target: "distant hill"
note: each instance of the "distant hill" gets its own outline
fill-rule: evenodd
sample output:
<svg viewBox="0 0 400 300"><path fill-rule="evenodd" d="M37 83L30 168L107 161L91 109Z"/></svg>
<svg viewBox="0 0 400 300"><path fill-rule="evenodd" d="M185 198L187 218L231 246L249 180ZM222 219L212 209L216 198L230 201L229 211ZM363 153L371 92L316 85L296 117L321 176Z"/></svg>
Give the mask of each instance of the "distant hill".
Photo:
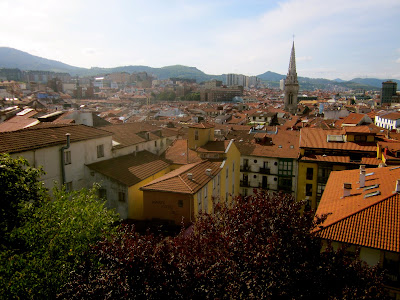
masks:
<svg viewBox="0 0 400 300"><path fill-rule="evenodd" d="M397 82L398 85L400 85L400 80L392 79L388 79L382 80L384 79L368 78L355 78L350 81L358 83L360 84L372 86L380 88L382 87L382 82L390 80L394 82Z"/></svg>
<svg viewBox="0 0 400 300"><path fill-rule="evenodd" d="M195 79L198 83L214 79L225 81L227 74L215 75L209 75L194 67L179 65L168 66L160 68L154 68L146 66L123 66L112 68L105 68L93 67L89 69L72 66L58 61L42 58L16 49L5 47L0 47L0 68L17 68L21 70L38 70L69 73L73 76L92 76L103 75L118 72L129 72L127 73L145 72L155 75L158 79L178 78ZM339 79L331 80L319 78L298 77L301 90L328 89L342 88L351 89L362 89L369 90L373 89L377 90L381 88L382 82L387 80L372 78L356 78L350 81L346 81ZM270 87L279 87L279 81L286 76L269 71L256 76ZM400 85L400 80L393 80L396 82Z"/></svg>
<svg viewBox="0 0 400 300"><path fill-rule="evenodd" d="M44 71L63 72L67 72L73 75L79 74L85 70L84 68L80 68L71 66L58 61L52 60L47 59L32 55L22 51L16 49L5 47L0 47L0 67L7 68L17 68L23 70L39 70Z"/></svg>

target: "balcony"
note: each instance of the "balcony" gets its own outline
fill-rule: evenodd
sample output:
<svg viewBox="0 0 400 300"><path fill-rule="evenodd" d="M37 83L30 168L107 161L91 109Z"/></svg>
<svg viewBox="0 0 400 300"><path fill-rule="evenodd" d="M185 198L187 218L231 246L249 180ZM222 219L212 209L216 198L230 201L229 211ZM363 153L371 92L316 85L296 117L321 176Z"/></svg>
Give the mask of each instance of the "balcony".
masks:
<svg viewBox="0 0 400 300"><path fill-rule="evenodd" d="M259 171L259 173L270 175L270 168L260 168Z"/></svg>
<svg viewBox="0 0 400 300"><path fill-rule="evenodd" d="M241 180L240 182L240 186L243 187L251 187L249 181L245 181Z"/></svg>
<svg viewBox="0 0 400 300"><path fill-rule="evenodd" d="M245 166L240 166L240 171L243 172L250 171L250 166L248 165L243 165Z"/></svg>

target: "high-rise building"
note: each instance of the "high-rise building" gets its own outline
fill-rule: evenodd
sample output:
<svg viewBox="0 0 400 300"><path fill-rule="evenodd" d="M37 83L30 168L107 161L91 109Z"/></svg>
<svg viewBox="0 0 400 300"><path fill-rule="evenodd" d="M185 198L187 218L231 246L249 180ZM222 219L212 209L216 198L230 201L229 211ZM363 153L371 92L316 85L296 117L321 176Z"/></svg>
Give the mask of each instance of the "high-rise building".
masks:
<svg viewBox="0 0 400 300"><path fill-rule="evenodd" d="M286 110L293 114L296 112L297 108L298 96L299 86L298 82L296 69L295 54L294 41L293 41L288 72L285 80L284 91L284 105Z"/></svg>
<svg viewBox="0 0 400 300"><path fill-rule="evenodd" d="M382 82L381 99L381 105L389 103L387 104L390 104L392 101L392 97L396 95L397 87L397 83L392 81L385 81L387 82Z"/></svg>

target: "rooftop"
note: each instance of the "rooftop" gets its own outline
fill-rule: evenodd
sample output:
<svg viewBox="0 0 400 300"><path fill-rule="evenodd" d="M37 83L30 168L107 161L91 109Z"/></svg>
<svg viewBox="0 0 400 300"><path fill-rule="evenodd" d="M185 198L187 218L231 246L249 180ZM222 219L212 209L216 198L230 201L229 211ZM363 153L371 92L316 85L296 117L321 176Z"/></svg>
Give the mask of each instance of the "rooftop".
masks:
<svg viewBox="0 0 400 300"><path fill-rule="evenodd" d="M395 191L397 179L400 179L400 167L384 167L378 168L366 169L365 182L365 186L360 188L360 170L333 171L330 175L324 192L317 210L317 215L329 214L326 220L321 228L317 230L322 238L347 243L390 251L400 252L400 199L399 194ZM343 186L345 182L351 184L348 196L344 196L344 191Z"/></svg>
<svg viewBox="0 0 400 300"><path fill-rule="evenodd" d="M167 168L169 165L168 161L148 151L140 151L135 154L131 154L87 165L90 169L102 174L128 186L132 186L153 175Z"/></svg>

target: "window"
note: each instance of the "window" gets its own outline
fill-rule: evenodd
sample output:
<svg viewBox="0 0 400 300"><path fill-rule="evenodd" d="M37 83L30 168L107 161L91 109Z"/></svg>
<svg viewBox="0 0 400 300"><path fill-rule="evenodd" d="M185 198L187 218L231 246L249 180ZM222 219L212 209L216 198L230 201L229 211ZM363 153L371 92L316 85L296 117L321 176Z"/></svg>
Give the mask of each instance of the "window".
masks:
<svg viewBox="0 0 400 300"><path fill-rule="evenodd" d="M101 188L98 190L99 196L99 198L105 200L107 199L107 190L103 188Z"/></svg>
<svg viewBox="0 0 400 300"><path fill-rule="evenodd" d="M71 192L72 190L72 181L68 182L67 183L66 181L65 186L67 192Z"/></svg>
<svg viewBox="0 0 400 300"><path fill-rule="evenodd" d="M312 196L312 191L313 185L311 184L306 184L306 196Z"/></svg>
<svg viewBox="0 0 400 300"><path fill-rule="evenodd" d="M104 145L102 144L100 145L98 145L97 148L97 158L105 157L104 156Z"/></svg>
<svg viewBox="0 0 400 300"><path fill-rule="evenodd" d="M234 175L235 168L235 165L233 161L232 167L232 171Z"/></svg>
<svg viewBox="0 0 400 300"><path fill-rule="evenodd" d="M195 140L199 140L199 134L198 130L195 130L195 137L194 135Z"/></svg>
<svg viewBox="0 0 400 300"><path fill-rule="evenodd" d="M306 179L309 180L313 180L313 170L315 169L311 168L307 168Z"/></svg>
<svg viewBox="0 0 400 300"><path fill-rule="evenodd" d="M254 160L254 163L257 163L257 160Z"/></svg>
<svg viewBox="0 0 400 300"><path fill-rule="evenodd" d="M118 200L121 202L125 202L125 192L119 192L118 195Z"/></svg>
<svg viewBox="0 0 400 300"><path fill-rule="evenodd" d="M202 211L202 192L200 189L197 195L198 205L198 212Z"/></svg>
<svg viewBox="0 0 400 300"><path fill-rule="evenodd" d="M177 202L178 206L178 207L182 208L183 206L183 200L178 200L178 204Z"/></svg>
<svg viewBox="0 0 400 300"><path fill-rule="evenodd" d="M71 151L65 151L64 154L64 164L66 165L71 164Z"/></svg>
<svg viewBox="0 0 400 300"><path fill-rule="evenodd" d="M136 146L135 149L136 152L139 151L139 146Z"/></svg>
<svg viewBox="0 0 400 300"><path fill-rule="evenodd" d="M293 163L294 162L290 161L281 160L280 162L279 160L278 173L280 175L288 176L292 175Z"/></svg>
<svg viewBox="0 0 400 300"><path fill-rule="evenodd" d="M229 168L227 166L226 171L226 180L228 178Z"/></svg>
<svg viewBox="0 0 400 300"><path fill-rule="evenodd" d="M354 137L355 142L365 142L366 140L366 136L357 135L355 136Z"/></svg>
<svg viewBox="0 0 400 300"><path fill-rule="evenodd" d="M208 188L207 184L204 188L204 211L207 212L208 212Z"/></svg>
<svg viewBox="0 0 400 300"><path fill-rule="evenodd" d="M157 147L157 141L154 141L154 146Z"/></svg>
<svg viewBox="0 0 400 300"><path fill-rule="evenodd" d="M213 179L213 190L215 190L216 186L216 182L217 178L215 176Z"/></svg>

